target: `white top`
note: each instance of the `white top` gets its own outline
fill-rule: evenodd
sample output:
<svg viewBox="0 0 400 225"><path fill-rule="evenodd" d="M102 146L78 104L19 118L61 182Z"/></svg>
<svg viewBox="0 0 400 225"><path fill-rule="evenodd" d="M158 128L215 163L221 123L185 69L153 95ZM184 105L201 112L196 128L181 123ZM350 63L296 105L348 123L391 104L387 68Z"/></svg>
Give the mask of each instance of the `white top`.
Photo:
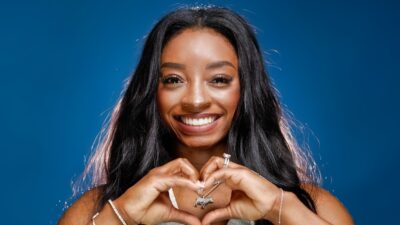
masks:
<svg viewBox="0 0 400 225"><path fill-rule="evenodd" d="M174 208L179 209L174 193L172 188L171 187L168 191L170 200L172 204L174 207Z"/></svg>

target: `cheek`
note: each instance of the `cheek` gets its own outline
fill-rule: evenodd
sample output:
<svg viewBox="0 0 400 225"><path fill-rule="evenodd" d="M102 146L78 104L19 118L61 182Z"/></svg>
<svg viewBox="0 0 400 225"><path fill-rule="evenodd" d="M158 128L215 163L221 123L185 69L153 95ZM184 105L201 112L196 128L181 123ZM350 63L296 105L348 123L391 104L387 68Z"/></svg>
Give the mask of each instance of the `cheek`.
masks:
<svg viewBox="0 0 400 225"><path fill-rule="evenodd" d="M238 104L239 102L240 94L234 93L233 93L231 98L227 99L228 103L227 101L228 113L228 117L230 121L230 123L232 123L235 113L237 109Z"/></svg>
<svg viewBox="0 0 400 225"><path fill-rule="evenodd" d="M160 87L157 92L157 101L158 111L162 119L165 121L165 113L167 108L167 104L168 102L165 95L161 90L160 92Z"/></svg>
<svg viewBox="0 0 400 225"><path fill-rule="evenodd" d="M237 85L236 86L224 92L220 93L219 94L217 97L218 98L218 102L224 107L229 118L232 118L235 112L240 99L240 87L241 86Z"/></svg>
<svg viewBox="0 0 400 225"><path fill-rule="evenodd" d="M166 120L168 120L167 116L172 110L175 105L176 105L178 100L178 96L174 92L163 90L163 88L161 87L159 87L157 93L157 100L158 110L162 119L165 121Z"/></svg>

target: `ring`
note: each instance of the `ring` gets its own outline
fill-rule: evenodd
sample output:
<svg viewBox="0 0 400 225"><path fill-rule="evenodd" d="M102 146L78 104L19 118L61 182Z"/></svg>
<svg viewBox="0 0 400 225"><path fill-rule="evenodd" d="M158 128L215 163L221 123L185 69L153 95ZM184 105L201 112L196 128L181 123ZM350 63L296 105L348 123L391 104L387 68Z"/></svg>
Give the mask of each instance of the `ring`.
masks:
<svg viewBox="0 0 400 225"><path fill-rule="evenodd" d="M230 161L230 159L231 155L226 153L224 153L223 156L224 160L223 167L226 168L227 168Z"/></svg>

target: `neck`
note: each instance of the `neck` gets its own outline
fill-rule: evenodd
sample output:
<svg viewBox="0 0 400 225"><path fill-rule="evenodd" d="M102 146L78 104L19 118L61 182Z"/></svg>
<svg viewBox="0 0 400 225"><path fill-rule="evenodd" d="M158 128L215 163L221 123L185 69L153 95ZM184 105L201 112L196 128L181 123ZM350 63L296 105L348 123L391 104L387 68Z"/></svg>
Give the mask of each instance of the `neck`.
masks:
<svg viewBox="0 0 400 225"><path fill-rule="evenodd" d="M204 164L213 156L218 156L222 157L222 156L226 149L226 144L224 143L220 143L210 147L202 148L193 148L186 146L183 145L179 143L176 149L178 157L187 158L193 165L198 171L200 171Z"/></svg>

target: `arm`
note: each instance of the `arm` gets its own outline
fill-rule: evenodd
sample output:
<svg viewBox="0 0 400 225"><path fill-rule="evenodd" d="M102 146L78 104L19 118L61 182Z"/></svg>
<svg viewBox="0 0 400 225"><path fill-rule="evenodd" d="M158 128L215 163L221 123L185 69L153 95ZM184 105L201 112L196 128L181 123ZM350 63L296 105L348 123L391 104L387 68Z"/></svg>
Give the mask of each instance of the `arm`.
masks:
<svg viewBox="0 0 400 225"><path fill-rule="evenodd" d="M282 219L281 224L299 224L299 220L306 224L315 224L350 225L354 224L350 214L339 200L327 191L321 188L313 187L309 186L305 186L304 189L313 195L315 204L316 204L317 214L314 213L306 207L304 205L293 193L289 192L285 192L284 197L282 208ZM275 214L279 213L280 201L276 201L274 208Z"/></svg>
<svg viewBox="0 0 400 225"><path fill-rule="evenodd" d="M183 211L174 208L168 199L167 194L168 189L175 186L181 186L197 192L200 184L195 182L198 178L198 173L188 160L182 159L176 159L164 165L153 169L139 181L128 189L120 196L112 201L122 218L121 222L116 213L108 203L100 210L99 214L95 219L95 224L100 225L120 225L123 219L128 225L143 224L155 224L172 221L188 224L201 225L198 218ZM58 225L93 225L92 218L96 213L96 207L103 192L98 188L87 192L79 199L67 210L59 221Z"/></svg>
<svg viewBox="0 0 400 225"><path fill-rule="evenodd" d="M101 194L101 188L94 188L83 195L72 205L66 211L59 220L58 225L93 225L91 220L93 216L96 212L96 206L98 202L99 198ZM99 225L103 220L102 224L116 225L120 225L120 222L108 204L106 204L101 211L99 216L96 218L96 222L99 221Z"/></svg>
<svg viewBox="0 0 400 225"><path fill-rule="evenodd" d="M283 199L281 208L281 189L263 177L251 170L238 164L231 162L228 167L224 167L224 160L219 157L212 157L203 168L201 172L206 183L206 187L210 187L215 180L223 180L232 190L232 195L230 203L227 207L211 211L206 214L203 219L202 224L205 225L228 218L238 218L250 220L266 219L276 224L294 225L299 224L327 225L332 224L339 225L350 225L354 224L350 215L342 204L333 196L328 192L320 188L310 185L302 185L303 189L308 192L316 204L317 214L308 209L297 197L293 192L284 192ZM281 223L279 223L279 216L281 210Z"/></svg>
<svg viewBox="0 0 400 225"><path fill-rule="evenodd" d="M79 225L86 225L88 221L90 221L91 218L94 214L96 204L99 198L99 195L101 191L100 188L96 188L89 191L84 194L66 210L58 222L58 225L70 225L74 224Z"/></svg>

